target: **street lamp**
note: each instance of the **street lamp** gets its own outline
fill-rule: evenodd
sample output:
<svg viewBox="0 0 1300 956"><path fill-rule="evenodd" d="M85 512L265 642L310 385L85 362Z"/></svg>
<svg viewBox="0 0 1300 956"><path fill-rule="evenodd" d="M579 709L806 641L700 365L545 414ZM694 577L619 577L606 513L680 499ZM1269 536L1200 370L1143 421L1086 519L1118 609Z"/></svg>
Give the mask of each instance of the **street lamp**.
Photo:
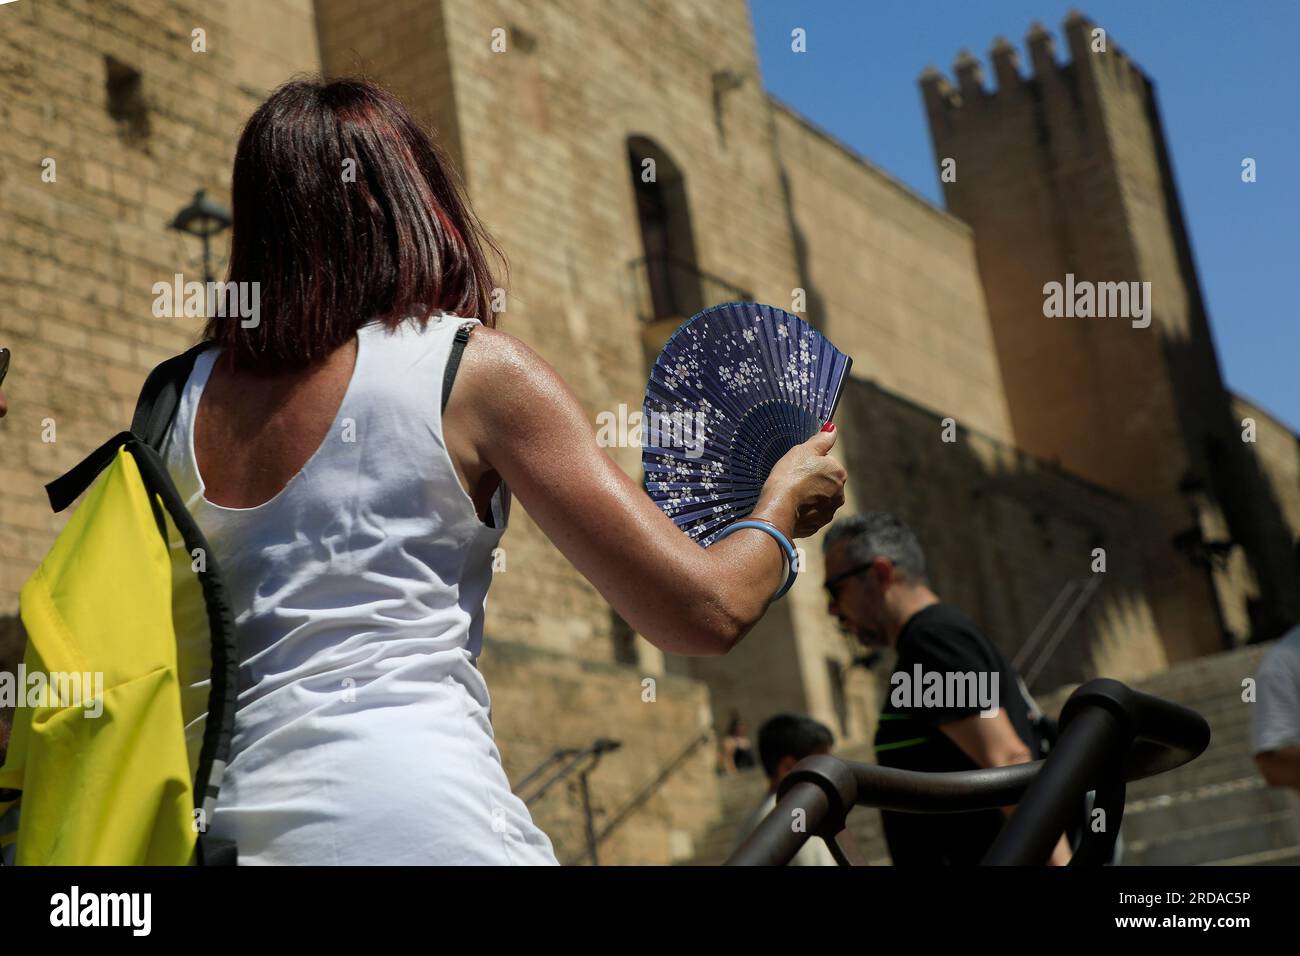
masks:
<svg viewBox="0 0 1300 956"><path fill-rule="evenodd" d="M203 265L205 286L212 281L210 261L210 239L230 227L232 221L230 212L222 206L207 197L204 190L198 190L190 204L179 211L170 225L172 229L201 238L203 247Z"/></svg>

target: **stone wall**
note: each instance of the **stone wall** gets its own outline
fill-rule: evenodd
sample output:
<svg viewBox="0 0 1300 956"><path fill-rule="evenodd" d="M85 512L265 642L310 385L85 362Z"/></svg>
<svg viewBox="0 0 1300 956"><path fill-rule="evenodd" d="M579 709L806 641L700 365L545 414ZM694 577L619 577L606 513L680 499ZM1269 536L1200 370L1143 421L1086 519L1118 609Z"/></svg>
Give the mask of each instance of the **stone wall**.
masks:
<svg viewBox="0 0 1300 956"><path fill-rule="evenodd" d="M1012 438L1005 393L975 257L975 246L969 227L928 203L786 107L772 104L780 154L809 301L809 316L841 349L854 357L854 373L926 405L959 417L963 422L1006 442Z"/></svg>
<svg viewBox="0 0 1300 956"><path fill-rule="evenodd" d="M44 554L62 520L51 514L42 486L125 426L147 369L195 341L202 320L154 317L152 285L178 274L202 279L198 242L167 229L168 224L199 188L226 202L234 146L243 121L271 86L295 71L317 69L313 12L308 0L243 0L200 4L159 0L54 0L6 6L0 35L0 288L0 334L14 356L5 389L12 410L0 427L0 608L13 610L22 583ZM207 52L194 52L192 30L205 29ZM120 76L117 99L110 97L109 66ZM54 160L52 182L42 180L46 160ZM218 266L224 263L224 244L214 250ZM266 54L274 35L275 56Z"/></svg>
<svg viewBox="0 0 1300 956"><path fill-rule="evenodd" d="M1097 25L1074 13L1064 24L1071 60L1058 64L1051 35L1036 25L1028 36L1033 72L1022 76L1015 47L1000 40L991 51L997 89L987 88L980 63L965 53L955 63L956 87L932 69L921 78L937 162L955 161L955 180L943 182L948 208L974 229L980 274L988 301L1016 444L1143 505L1137 514L1145 577L1165 647L1174 659L1210 652L1251 637L1266 638L1296 613L1297 574L1273 556L1270 528L1278 524L1276 503L1268 498L1233 430L1151 84L1110 35L1101 48ZM1150 327L1133 327L1135 316L1049 317L1044 312L1046 283L1066 283L1069 274L1079 283L1150 283ZM1242 558L1262 585L1262 598L1253 600L1241 569L1203 557L1205 541L1228 534L1242 546Z"/></svg>
<svg viewBox="0 0 1300 956"><path fill-rule="evenodd" d="M1254 422L1256 429L1255 442L1248 446L1259 463L1259 469L1266 477L1272 495L1277 501L1283 520L1282 529L1293 545L1300 540L1300 438L1288 426L1248 399L1238 394L1233 394L1232 401L1234 423L1239 427L1248 418Z"/></svg>
<svg viewBox="0 0 1300 956"><path fill-rule="evenodd" d="M522 643L498 640L488 633L480 663L491 688L493 727L509 778L516 785L559 748L583 749L600 736L617 740L622 747L601 759L588 776L595 827L598 834L627 814L599 847L600 863L668 864L686 859L717 814L716 751L706 690L699 681L660 675L649 684L637 668L554 654ZM587 862L582 801L575 774L557 785L529 807L537 823L549 834L561 863Z"/></svg>
<svg viewBox="0 0 1300 956"><path fill-rule="evenodd" d="M1047 661L1033 687L1044 690L1101 675L1130 680L1161 668L1166 658L1145 589L1139 542L1133 532L1137 506L971 429L959 428L944 442L943 416L867 382L853 381L841 405L842 447L857 508L893 512L914 528L926 553L932 584L942 599L965 609L1013 661L1067 582L1091 578L1094 548L1104 548L1107 570L1076 624Z"/></svg>

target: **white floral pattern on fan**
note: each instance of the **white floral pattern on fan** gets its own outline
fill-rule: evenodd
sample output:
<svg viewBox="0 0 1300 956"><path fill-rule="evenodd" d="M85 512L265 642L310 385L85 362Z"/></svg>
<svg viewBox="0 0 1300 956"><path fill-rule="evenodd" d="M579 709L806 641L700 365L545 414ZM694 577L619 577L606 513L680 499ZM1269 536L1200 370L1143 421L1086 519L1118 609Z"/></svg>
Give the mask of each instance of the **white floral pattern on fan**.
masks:
<svg viewBox="0 0 1300 956"><path fill-rule="evenodd" d="M851 359L836 349L821 333L798 317L775 307L753 303L728 303L702 311L680 327L668 341L653 367L643 409L643 461L646 491L675 523L703 546L711 544L718 531L750 514L772 467L790 448L812 436L833 415L851 366ZM664 433L657 423L688 420L697 423L692 434Z"/></svg>

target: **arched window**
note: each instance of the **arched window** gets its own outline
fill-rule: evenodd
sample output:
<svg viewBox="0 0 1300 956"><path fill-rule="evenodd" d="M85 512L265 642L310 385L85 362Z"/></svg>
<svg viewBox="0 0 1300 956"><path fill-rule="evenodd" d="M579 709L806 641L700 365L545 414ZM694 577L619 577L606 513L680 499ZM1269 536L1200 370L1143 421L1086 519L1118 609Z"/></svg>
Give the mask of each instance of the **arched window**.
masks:
<svg viewBox="0 0 1300 956"><path fill-rule="evenodd" d="M646 137L635 136L628 138L628 153L644 257L635 265L638 273L641 319L648 322L673 319L679 322L699 311L704 304L684 180L679 168L660 146Z"/></svg>

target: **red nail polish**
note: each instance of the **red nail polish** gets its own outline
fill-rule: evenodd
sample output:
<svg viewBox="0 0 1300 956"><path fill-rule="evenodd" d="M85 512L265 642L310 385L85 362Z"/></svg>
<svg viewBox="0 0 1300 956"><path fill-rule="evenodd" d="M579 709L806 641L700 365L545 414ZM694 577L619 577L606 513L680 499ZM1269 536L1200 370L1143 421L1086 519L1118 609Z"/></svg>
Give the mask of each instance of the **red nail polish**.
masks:
<svg viewBox="0 0 1300 956"><path fill-rule="evenodd" d="M832 422L828 422L822 427L821 431L826 432L834 432L836 427Z"/></svg>

